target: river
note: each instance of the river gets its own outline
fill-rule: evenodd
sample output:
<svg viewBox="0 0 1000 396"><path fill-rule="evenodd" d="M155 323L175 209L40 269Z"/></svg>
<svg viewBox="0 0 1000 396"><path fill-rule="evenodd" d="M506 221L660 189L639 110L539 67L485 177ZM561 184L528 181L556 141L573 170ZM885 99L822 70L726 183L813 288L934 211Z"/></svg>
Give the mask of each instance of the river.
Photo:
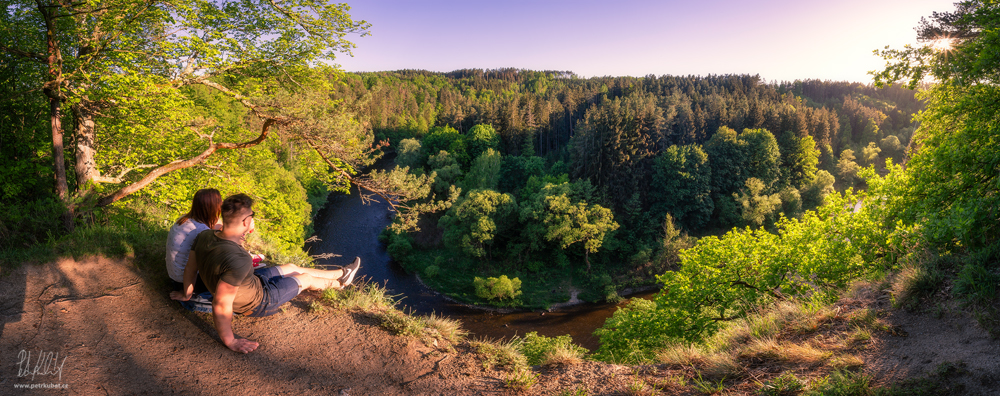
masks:
<svg viewBox="0 0 1000 396"><path fill-rule="evenodd" d="M318 266L347 265L356 256L360 257L362 265L358 275L369 281L384 284L391 295L397 295L401 307L407 312L426 315L432 312L460 320L473 337L496 339L504 339L534 331L551 337L569 334L575 343L594 351L598 346L598 339L591 334L618 308L613 304L596 304L586 303L552 312L518 312L506 314L471 308L449 301L422 285L414 274L408 274L400 265L393 261L378 239L379 233L391 223L392 213L384 202L378 201L363 204L355 186L350 195L332 193L325 207L318 212L315 221L315 232L320 241L307 243L306 248L311 254L332 253L342 256L317 260ZM635 296L649 298L654 293L645 293Z"/></svg>

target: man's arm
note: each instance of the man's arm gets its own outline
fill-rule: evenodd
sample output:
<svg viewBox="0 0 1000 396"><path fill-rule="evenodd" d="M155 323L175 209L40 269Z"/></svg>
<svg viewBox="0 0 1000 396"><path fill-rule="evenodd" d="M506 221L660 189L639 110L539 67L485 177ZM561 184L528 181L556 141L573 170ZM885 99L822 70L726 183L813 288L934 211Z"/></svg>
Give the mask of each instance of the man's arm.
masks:
<svg viewBox="0 0 1000 396"><path fill-rule="evenodd" d="M237 352L246 353L250 352L256 349L260 344L243 338L236 338L232 330L232 305L238 290L238 286L234 286L220 280L213 298L213 314L215 327L223 343L232 350Z"/></svg>
<svg viewBox="0 0 1000 396"><path fill-rule="evenodd" d="M193 294L194 285L198 272L195 252L192 249L189 253L188 259L183 276L184 286L181 292L174 291L170 293L170 297L175 300L184 301L190 300Z"/></svg>

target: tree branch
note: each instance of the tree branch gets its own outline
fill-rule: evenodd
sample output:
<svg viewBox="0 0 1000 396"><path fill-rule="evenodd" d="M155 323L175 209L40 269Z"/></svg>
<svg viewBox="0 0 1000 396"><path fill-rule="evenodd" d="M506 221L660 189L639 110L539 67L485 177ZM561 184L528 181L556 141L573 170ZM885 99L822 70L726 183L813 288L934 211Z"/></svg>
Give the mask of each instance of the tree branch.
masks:
<svg viewBox="0 0 1000 396"><path fill-rule="evenodd" d="M361 180L353 177L349 173L333 163L311 139L305 136L301 136L312 149L332 168L337 170L340 174L343 177L353 184L358 186L360 191L362 189L366 190L385 199L391 210L398 212L400 207L405 208L409 208L408 206L399 204L397 199L395 199L388 193L383 190L374 188L368 185ZM366 199L363 194L361 198Z"/></svg>
<svg viewBox="0 0 1000 396"><path fill-rule="evenodd" d="M242 143L215 143L210 140L209 147L200 154L188 160L178 160L157 168L152 171L140 180L122 188L110 195L100 198L95 206L99 207L106 206L117 201L126 196L139 190L166 173L176 170L190 167L201 163L219 149L240 149L254 146L264 141L267 137L271 126L280 120L272 118L267 118L264 123L260 134L256 139Z"/></svg>
<svg viewBox="0 0 1000 396"><path fill-rule="evenodd" d="M37 53L26 51L21 50L1 45L0 46L0 50L15 55L39 61L44 63L48 60L44 55Z"/></svg>
<svg viewBox="0 0 1000 396"><path fill-rule="evenodd" d="M98 175L91 180L98 183L106 183L119 184L124 182L124 176L131 171L137 169L150 168L158 166L153 164L149 164L147 165L139 165L135 167L129 168L124 169L117 177L110 177L102 175Z"/></svg>

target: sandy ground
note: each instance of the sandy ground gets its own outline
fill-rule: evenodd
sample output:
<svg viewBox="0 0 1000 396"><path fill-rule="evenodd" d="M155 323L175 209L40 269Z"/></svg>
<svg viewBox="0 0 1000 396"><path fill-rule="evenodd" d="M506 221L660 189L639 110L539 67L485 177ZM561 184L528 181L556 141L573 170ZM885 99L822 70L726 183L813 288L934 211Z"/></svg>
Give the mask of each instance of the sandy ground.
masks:
<svg viewBox="0 0 1000 396"><path fill-rule="evenodd" d="M916 313L902 310L889 311L884 320L895 328L894 334L881 334L873 340L873 345L863 356L867 371L881 383L891 383L913 378L936 377L948 385L948 393L958 395L1000 395L1000 340L992 339L987 332L979 326L973 315L958 309L952 301L949 306Z"/></svg>
<svg viewBox="0 0 1000 396"><path fill-rule="evenodd" d="M167 394L245 395L250 394L429 395L498 394L512 393L504 387L505 372L486 369L465 343L450 349L429 347L420 341L387 333L371 317L330 309L322 313L308 312L308 296L300 296L287 305L285 311L267 318L236 317L234 324L237 334L262 343L258 351L245 355L233 353L218 341L209 315L187 312L166 297L166 291L149 286L140 272L126 261L91 258L77 261L68 258L52 264L19 268L0 279L0 394L79 394L84 395ZM563 371L560 378L543 378L531 393L546 394L566 385L585 386L599 392L612 393L616 384L599 376L627 368L589 362ZM14 386L43 386L47 384L65 385L67 389L21 389Z"/></svg>
<svg viewBox="0 0 1000 396"><path fill-rule="evenodd" d="M95 257L6 270L0 280L0 394L65 394L98 395L155 394L265 395L282 394L355 395L485 395L518 394L505 386L506 372L484 368L481 360L466 344L430 347L415 339L388 334L366 315L329 309L322 313L308 312L309 295L297 297L279 314L265 318L235 318L236 334L262 343L258 351L245 355L233 353L218 342L209 315L183 311L159 285L127 261ZM956 363L962 394L1000 394L1000 344L986 335L967 314L947 314L940 318L897 311L885 319L901 330L897 335L878 336L865 359L866 369L881 383L937 373L944 363ZM642 376L651 384L664 374L651 365L641 368L586 362L578 365L535 368L539 382L524 394L551 395L584 388L589 395L633 394L628 387ZM51 384L65 388L37 388Z"/></svg>

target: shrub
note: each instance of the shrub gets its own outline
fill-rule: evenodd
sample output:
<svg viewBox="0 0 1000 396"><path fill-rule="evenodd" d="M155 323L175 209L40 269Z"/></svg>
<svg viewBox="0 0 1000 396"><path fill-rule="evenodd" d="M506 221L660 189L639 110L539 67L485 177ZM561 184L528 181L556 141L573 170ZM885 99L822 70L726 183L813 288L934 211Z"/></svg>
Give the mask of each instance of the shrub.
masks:
<svg viewBox="0 0 1000 396"><path fill-rule="evenodd" d="M438 274L440 270L438 266L434 265L430 265L424 269L424 275L428 278L432 278L438 275Z"/></svg>
<svg viewBox="0 0 1000 396"><path fill-rule="evenodd" d="M555 337L549 337L537 334L537 332L530 332L524 336L519 346L520 351L525 357L529 365L534 365L564 363L570 364L579 362L586 352L585 348L572 344L572 336L566 335Z"/></svg>
<svg viewBox="0 0 1000 396"><path fill-rule="evenodd" d="M876 229L866 206L860 213L852 213L853 204L865 196L831 194L827 204L817 210L804 213L800 219L784 218L776 224L778 234L762 229L733 230L722 237L708 236L700 239L695 246L680 253L681 265L679 270L667 272L657 278L665 286L653 301L634 301L618 311L595 333L601 338L601 346L595 355L602 360L633 363L652 359L654 350L678 341L695 342L718 331L722 323L746 316L761 306L792 297L821 298L834 289L845 287L851 279L879 270L878 266L863 263L878 263L877 259L865 260L873 241L886 240Z"/></svg>
<svg viewBox="0 0 1000 396"><path fill-rule="evenodd" d="M513 299L521 295L520 287L522 282L517 278L509 279L506 275L502 275L498 278L492 277L485 279L478 277L473 278L477 296L484 299L495 300Z"/></svg>

